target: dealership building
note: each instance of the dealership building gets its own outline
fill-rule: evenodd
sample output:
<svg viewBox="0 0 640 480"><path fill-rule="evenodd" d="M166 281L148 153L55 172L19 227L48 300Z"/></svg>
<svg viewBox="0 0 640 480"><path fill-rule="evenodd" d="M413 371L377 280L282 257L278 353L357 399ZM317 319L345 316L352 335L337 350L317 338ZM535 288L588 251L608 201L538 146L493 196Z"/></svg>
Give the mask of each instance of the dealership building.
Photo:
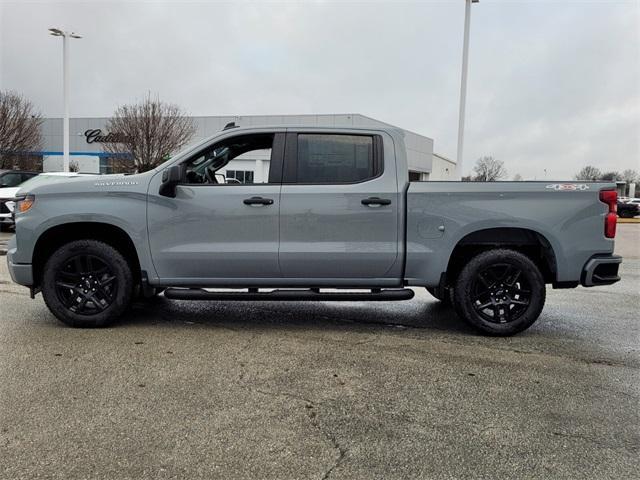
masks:
<svg viewBox="0 0 640 480"><path fill-rule="evenodd" d="M294 125L328 127L363 127L392 126L387 123L358 114L330 114L326 115L211 116L193 117L196 128L196 132L190 143L196 143L221 131L228 123L233 122L239 126L261 126ZM119 132L108 132L106 128L107 118L70 118L70 160L78 167L79 171L89 173L111 173L113 159L110 153L103 151L102 142L111 138L117 139ZM404 133L408 159L410 180L447 180L455 178L455 162L433 152L433 139L396 127ZM42 158L43 171L59 171L63 169L62 134L63 127L61 118L48 118L43 120L41 127L43 142L42 151L33 153ZM234 178L241 182L256 182L264 178L269 166L269 156L258 152L252 152L233 160L219 172L230 178Z"/></svg>

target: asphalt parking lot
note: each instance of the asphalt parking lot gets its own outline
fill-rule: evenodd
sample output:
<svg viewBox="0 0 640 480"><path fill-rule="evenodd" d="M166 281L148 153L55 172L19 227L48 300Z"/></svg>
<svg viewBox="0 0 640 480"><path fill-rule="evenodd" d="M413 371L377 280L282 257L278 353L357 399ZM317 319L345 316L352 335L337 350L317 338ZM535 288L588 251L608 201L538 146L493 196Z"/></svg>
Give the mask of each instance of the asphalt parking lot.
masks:
<svg viewBox="0 0 640 480"><path fill-rule="evenodd" d="M604 288L548 291L547 305L540 320L527 332L508 339L479 337L421 289L412 301L393 303L207 303L168 301L163 298L135 306L120 324L109 329L83 330L66 328L47 311L40 296L30 301L27 290L11 284L3 257L0 262L0 478L110 479L219 478L321 479L356 478L637 478L640 467L640 225L619 225L617 251L625 256L620 284Z"/></svg>

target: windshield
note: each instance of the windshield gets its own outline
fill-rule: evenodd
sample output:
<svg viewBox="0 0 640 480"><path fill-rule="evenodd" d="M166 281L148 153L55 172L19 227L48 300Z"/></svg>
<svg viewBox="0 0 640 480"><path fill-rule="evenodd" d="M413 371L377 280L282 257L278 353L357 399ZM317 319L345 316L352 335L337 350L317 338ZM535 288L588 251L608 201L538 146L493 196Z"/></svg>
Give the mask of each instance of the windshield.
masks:
<svg viewBox="0 0 640 480"><path fill-rule="evenodd" d="M52 175L40 174L26 181L20 185L20 190L22 191L47 183L59 183L72 180L76 178L87 178L84 176L80 176L76 175L72 176Z"/></svg>

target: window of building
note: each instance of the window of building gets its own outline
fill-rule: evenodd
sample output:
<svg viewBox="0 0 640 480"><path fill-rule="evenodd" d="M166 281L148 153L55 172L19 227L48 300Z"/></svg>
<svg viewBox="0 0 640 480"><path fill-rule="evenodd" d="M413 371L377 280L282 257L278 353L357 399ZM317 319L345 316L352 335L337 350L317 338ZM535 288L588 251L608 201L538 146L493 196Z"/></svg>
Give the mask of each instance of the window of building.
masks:
<svg viewBox="0 0 640 480"><path fill-rule="evenodd" d="M419 181L421 180L421 176L420 172L409 171L409 181Z"/></svg>
<svg viewBox="0 0 640 480"><path fill-rule="evenodd" d="M254 171L232 170L227 170L226 175L227 183L234 183L229 181L230 179L234 179L241 183L254 183Z"/></svg>
<svg viewBox="0 0 640 480"><path fill-rule="evenodd" d="M351 183L363 181L374 177L380 173L375 160L374 137L363 135L317 134L298 134L297 139L297 158L296 171L294 177L297 183Z"/></svg>

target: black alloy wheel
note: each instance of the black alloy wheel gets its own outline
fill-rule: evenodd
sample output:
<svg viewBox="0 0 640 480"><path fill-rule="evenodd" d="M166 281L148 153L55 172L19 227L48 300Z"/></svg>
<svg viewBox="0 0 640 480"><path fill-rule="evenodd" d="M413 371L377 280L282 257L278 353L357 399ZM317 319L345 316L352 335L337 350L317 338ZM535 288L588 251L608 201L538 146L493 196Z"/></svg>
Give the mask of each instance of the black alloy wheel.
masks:
<svg viewBox="0 0 640 480"><path fill-rule="evenodd" d="M469 260L457 277L453 294L456 313L467 322L484 333L489 335L506 336L518 333L530 327L540 317L545 301L545 282L541 272L531 259L520 252L508 249L496 249L482 252Z"/></svg>
<svg viewBox="0 0 640 480"><path fill-rule="evenodd" d="M56 272L55 285L58 298L65 307L72 312L81 315L93 315L108 308L113 302L118 290L118 283L117 278L112 269L108 264L96 256L88 254L78 254L68 259L63 267Z"/></svg>
<svg viewBox="0 0 640 480"><path fill-rule="evenodd" d="M43 297L51 312L65 324L75 327L97 327L106 326L123 314L129 306L133 295L134 281L130 263L120 252L110 245L100 241L87 239L72 241L62 246L52 254L44 265L41 284Z"/></svg>
<svg viewBox="0 0 640 480"><path fill-rule="evenodd" d="M498 263L478 272L472 284L472 300L474 310L486 321L494 323L506 323L515 321L525 313L530 303L531 297L531 286L520 268L506 263Z"/></svg>

